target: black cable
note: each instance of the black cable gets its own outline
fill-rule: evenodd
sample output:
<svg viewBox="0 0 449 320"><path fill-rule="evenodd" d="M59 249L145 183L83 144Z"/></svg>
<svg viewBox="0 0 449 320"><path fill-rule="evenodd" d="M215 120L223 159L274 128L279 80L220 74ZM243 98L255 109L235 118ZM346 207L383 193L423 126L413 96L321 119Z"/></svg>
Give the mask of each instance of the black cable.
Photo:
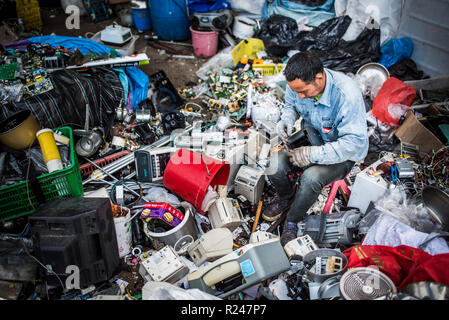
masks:
<svg viewBox="0 0 449 320"><path fill-rule="evenodd" d="M141 195L136 200L129 204L124 204L121 206L127 207L131 207L138 203L142 198L142 191L143 193L142 185L139 183L133 180L129 179L123 179L116 181L112 186L110 192L110 199L113 204L118 205L120 206L121 205L116 202L114 194L115 194L115 190L118 185L122 185L128 182L130 182L138 185L140 189L139 194Z"/></svg>

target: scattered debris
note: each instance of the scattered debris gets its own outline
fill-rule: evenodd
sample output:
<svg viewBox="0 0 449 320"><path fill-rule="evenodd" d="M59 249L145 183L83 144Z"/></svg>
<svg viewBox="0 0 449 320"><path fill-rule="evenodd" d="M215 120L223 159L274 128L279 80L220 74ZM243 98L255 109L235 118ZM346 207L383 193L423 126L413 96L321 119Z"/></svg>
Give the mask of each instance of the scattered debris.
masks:
<svg viewBox="0 0 449 320"><path fill-rule="evenodd" d="M22 19L4 19L0 31L7 41L0 46L0 298L11 300L172 300L176 299L229 300L401 300L421 298L409 288L420 280L449 286L448 273L439 267L448 263L449 147L449 88L447 79L433 78L406 83L390 75L389 69L378 63L380 51L379 30L365 29L355 41L341 40L350 22L349 16L331 17L315 27L275 14L267 21L239 16L232 36L229 31L234 17L224 0L221 8L200 13L191 5L194 32L215 32L223 49L207 61L195 55L197 44L148 34L140 37L153 51L165 56L160 61L185 67L191 74L198 65L197 82L179 74L184 86L176 87L161 65L149 76L136 67L148 64L147 46L141 54L134 51L139 38L130 23L123 27L109 20L118 1L82 0L92 24L106 20L102 30L89 39L89 46L67 47L25 39L44 22L35 10ZM320 51L326 67L335 67L349 76L342 78L359 88L365 103L368 152L364 160L353 163L341 178L316 185L303 185L309 165L298 168L296 159L288 170L274 166L285 153L294 158L298 148L321 148L340 139L335 115L314 113L311 121L322 127L312 129L303 117L292 123L286 140L281 137L285 113L291 106L291 84L283 73L296 49ZM73 100L80 91L83 103L74 112L81 120L66 122L56 108L53 113L42 99L61 86L54 76L63 73L79 91L66 87L63 98ZM299 222L290 221L296 198L277 193L274 175L281 171L294 193L311 187L318 195ZM310 108L332 107L335 101L322 101L326 81L319 95L308 96L300 89L294 103L310 102ZM93 85L91 79L106 79L107 92ZM44 113L49 120L45 126L36 119L36 112ZM41 102L20 110L30 97ZM117 6L122 15L138 7ZM325 5L328 1L302 1L306 4ZM69 283L73 272L79 274L78 283ZM273 206L279 206L272 218L269 212ZM31 7L39 9L37 1L29 1ZM82 84L76 74L87 77ZM401 265L398 255L409 261ZM304 106L301 116L310 113ZM51 10L50 19L59 18Z"/></svg>

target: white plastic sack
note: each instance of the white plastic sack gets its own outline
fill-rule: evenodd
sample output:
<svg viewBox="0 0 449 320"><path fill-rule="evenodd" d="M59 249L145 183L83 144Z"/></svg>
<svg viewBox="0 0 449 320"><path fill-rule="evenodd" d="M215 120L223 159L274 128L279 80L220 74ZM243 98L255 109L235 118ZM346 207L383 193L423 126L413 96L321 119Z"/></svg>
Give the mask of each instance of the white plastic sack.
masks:
<svg viewBox="0 0 449 320"><path fill-rule="evenodd" d="M379 120L372 114L372 110L371 110L366 113L366 118L369 126L370 125L376 127L376 130L380 130L383 133L392 132L393 129L386 123Z"/></svg>
<svg viewBox="0 0 449 320"><path fill-rule="evenodd" d="M148 281L144 286L142 290L142 300L221 300L221 299L202 291L198 289L188 289L186 290L166 282L162 282Z"/></svg>
<svg viewBox="0 0 449 320"><path fill-rule="evenodd" d="M192 87L192 91L195 93L195 97L192 98L192 100L194 100L198 98L208 91L208 86L206 82L204 82Z"/></svg>
<svg viewBox="0 0 449 320"><path fill-rule="evenodd" d="M404 188L400 186L390 189L380 199L375 202L375 208L385 214L387 214L393 217L399 221L421 232L429 233L439 231L443 228L441 225L435 223L424 206L412 203L408 200Z"/></svg>
<svg viewBox="0 0 449 320"><path fill-rule="evenodd" d="M392 118L396 119L400 119L410 108L409 106L398 104L389 104L387 108L388 112L391 116Z"/></svg>
<svg viewBox="0 0 449 320"><path fill-rule="evenodd" d="M228 1L231 5L232 10L240 14L240 13L247 14L251 14L257 16L262 16L262 11L265 1L266 0L228 0Z"/></svg>
<svg viewBox="0 0 449 320"><path fill-rule="evenodd" d="M216 126L218 130L223 132L224 131L232 125L230 117L227 115L225 116L220 116L218 117Z"/></svg>
<svg viewBox="0 0 449 320"><path fill-rule="evenodd" d="M267 86L273 89L278 86L282 83L285 83L286 79L284 74L281 70L281 72L279 72L275 75L271 76L264 76L264 81ZM284 101L284 98L285 94L282 94L282 98L281 100ZM278 96L278 98L281 98L281 97Z"/></svg>
<svg viewBox="0 0 449 320"><path fill-rule="evenodd" d="M287 285L283 279L279 278L278 278L270 282L269 286L268 286L273 295L279 299L280 300L293 300L292 298L288 296L289 291L288 290Z"/></svg>
<svg viewBox="0 0 449 320"><path fill-rule="evenodd" d="M348 0L335 0L334 3L334 7L335 13L337 17L342 16L346 14Z"/></svg>
<svg viewBox="0 0 449 320"><path fill-rule="evenodd" d="M270 109L263 106L253 106L252 109L251 117L252 121L263 120L268 120L273 122L276 123L280 120L280 112L278 108L274 108Z"/></svg>
<svg viewBox="0 0 449 320"><path fill-rule="evenodd" d="M373 76L369 77L365 74L359 74L355 75L351 73L346 74L356 81L360 88L364 97L369 97L372 101L376 97L382 86L385 81L379 76Z"/></svg>
<svg viewBox="0 0 449 320"><path fill-rule="evenodd" d="M337 15L344 13L348 15L353 19L342 40L348 41L355 40L368 23L371 16L380 25L381 35L380 44L382 45L392 38L395 37L398 30L403 4L403 0L347 0L346 6L346 10L343 10L344 1L337 1L338 3L336 9L338 9Z"/></svg>
<svg viewBox="0 0 449 320"><path fill-rule="evenodd" d="M165 188L161 187L153 187L147 190L145 198L150 201L153 202L159 202L168 203L172 205L173 206L177 206L181 205L181 202L178 197L168 192Z"/></svg>
<svg viewBox="0 0 449 320"><path fill-rule="evenodd" d="M428 235L427 233L420 232L403 223L402 223L391 216L387 214L381 214L373 225L369 230L364 239L362 245L378 245L394 247L401 245L406 245L411 247L418 248L426 239ZM424 251L432 255L438 254L449 253L449 248L446 242L443 238L435 238L427 244Z"/></svg>
<svg viewBox="0 0 449 320"><path fill-rule="evenodd" d="M87 14L87 12L83 4L82 0L60 0L61 7L63 8L64 12L65 12L67 7L73 5L78 7L80 16L86 16Z"/></svg>
<svg viewBox="0 0 449 320"><path fill-rule="evenodd" d="M214 72L226 68L234 68L234 63L233 58L231 53L234 47L230 46L225 48L219 52L211 58L200 67L196 73L197 76L205 81L207 78L206 72L210 71Z"/></svg>
<svg viewBox="0 0 449 320"><path fill-rule="evenodd" d="M251 118L254 123L258 120L268 120L277 123L280 119L281 114L280 109L282 103L274 94L270 93L262 94L254 91L251 100L252 105L251 106Z"/></svg>

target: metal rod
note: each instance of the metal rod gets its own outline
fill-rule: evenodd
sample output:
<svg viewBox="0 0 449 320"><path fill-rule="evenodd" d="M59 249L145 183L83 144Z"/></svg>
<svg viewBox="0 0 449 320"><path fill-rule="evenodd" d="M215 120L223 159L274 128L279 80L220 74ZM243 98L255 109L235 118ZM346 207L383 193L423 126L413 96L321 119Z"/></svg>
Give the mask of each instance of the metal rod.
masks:
<svg viewBox="0 0 449 320"><path fill-rule="evenodd" d="M118 179L111 174L110 174L106 172L100 167L92 161L85 157L84 158L102 172L109 176L115 181L119 181L119 179ZM128 187L125 183L123 183L123 187L135 195L136 195L140 197L142 196L136 192ZM109 183L108 181L101 179L101 181L103 181L111 185L112 187L112 183ZM143 195L142 198L143 199L144 199Z"/></svg>
<svg viewBox="0 0 449 320"><path fill-rule="evenodd" d="M103 170L108 173L112 174L116 172L134 161L134 152L133 152L104 167ZM164 145L170 141L170 137L168 136L163 136L162 138L150 145L141 148L140 150L150 150L150 149ZM83 181L83 185L95 180L96 174L92 174L90 177Z"/></svg>
<svg viewBox="0 0 449 320"><path fill-rule="evenodd" d="M159 42L164 43L175 45L179 45L192 47L193 45L189 43L175 42L162 40L158 40Z"/></svg>
<svg viewBox="0 0 449 320"><path fill-rule="evenodd" d="M446 102L437 102L425 104L415 105L411 106L410 108L414 110L423 109L428 107L432 104L438 105L440 106L444 106L448 104L447 100Z"/></svg>
<svg viewBox="0 0 449 320"><path fill-rule="evenodd" d="M195 56L183 55L177 54L173 54L175 55L171 55L171 58L180 59L195 60L196 58Z"/></svg>
<svg viewBox="0 0 449 320"><path fill-rule="evenodd" d="M101 171L106 173L110 175L116 172L126 166L130 164L134 161L134 152L133 152L103 167ZM158 147L163 146L170 142L170 136L166 135L161 138L150 145L144 146L139 150L150 150ZM97 181L95 178L99 175L96 173L90 175L87 179L82 182L82 185ZM184 130L183 134L188 132L192 130L193 126L189 124ZM129 175L125 178L132 178L137 174L134 172Z"/></svg>
<svg viewBox="0 0 449 320"><path fill-rule="evenodd" d="M205 165L208 175L209 177L210 175L210 171L209 170L206 162L204 158L203 160L204 152L203 150L201 154L202 161L204 161Z"/></svg>
<svg viewBox="0 0 449 320"><path fill-rule="evenodd" d="M115 181L118 181L118 179L104 170L98 165L96 163L85 157L82 157L86 160L93 165L102 172L109 176L110 177Z"/></svg>

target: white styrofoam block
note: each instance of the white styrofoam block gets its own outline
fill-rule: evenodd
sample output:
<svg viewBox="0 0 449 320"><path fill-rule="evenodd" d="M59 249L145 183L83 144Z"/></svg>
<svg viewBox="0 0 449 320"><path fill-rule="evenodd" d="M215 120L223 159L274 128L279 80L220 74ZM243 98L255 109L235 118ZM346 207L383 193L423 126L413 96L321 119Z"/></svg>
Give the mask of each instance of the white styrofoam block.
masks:
<svg viewBox="0 0 449 320"><path fill-rule="evenodd" d="M375 170L378 165L384 162L394 160L388 156L384 157L365 169L357 175L353 187L352 185L351 194L348 203L348 207L354 207L359 209L361 213L365 213L371 201L375 202L387 191L389 186L387 182L383 179L381 175L373 176L369 176L370 166Z"/></svg>

